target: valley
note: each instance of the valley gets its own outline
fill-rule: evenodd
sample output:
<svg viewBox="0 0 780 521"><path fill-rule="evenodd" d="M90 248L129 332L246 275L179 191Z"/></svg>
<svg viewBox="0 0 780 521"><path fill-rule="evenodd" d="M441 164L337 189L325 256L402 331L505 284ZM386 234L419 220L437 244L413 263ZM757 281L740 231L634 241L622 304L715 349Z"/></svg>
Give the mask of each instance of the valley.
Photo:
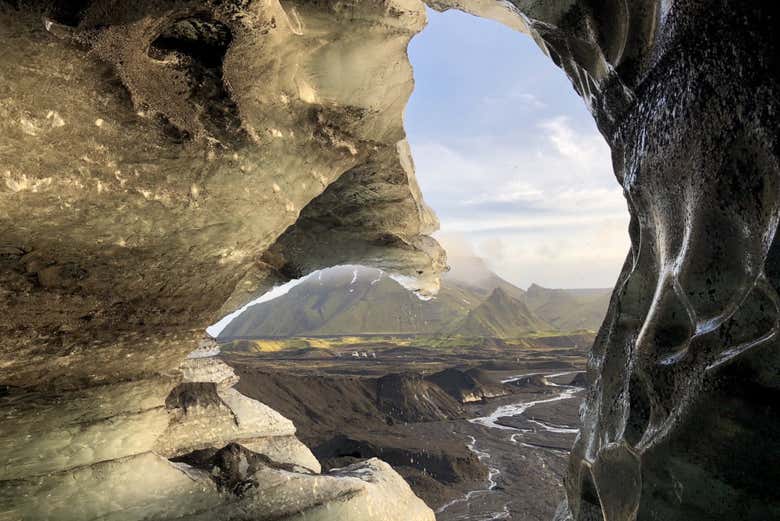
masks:
<svg viewBox="0 0 780 521"><path fill-rule="evenodd" d="M380 270L358 266L342 266L322 270L297 281L275 298L249 306L219 333L222 356L241 378L237 390L274 408L295 423L298 437L308 446L327 471L376 456L390 464L435 512L439 521L549 520L562 496L566 459L578 429L578 410L582 398L585 358L608 306L609 289L548 289L535 284L523 290L493 273L481 258L455 257L435 297L416 296L413 282L389 276Z"/></svg>
<svg viewBox="0 0 780 521"><path fill-rule="evenodd" d="M585 351L594 338L592 332L573 335L540 335L515 339L447 340L409 337L336 337L287 340L288 344L277 341L276 350L247 349L253 341L235 341L223 345L222 357L241 377L237 388L248 396L262 401L295 422L299 438L310 447L325 469L343 467L358 460L377 456L391 464L429 506L436 510L439 521L481 521L505 519L549 519L562 495L561 480L569 447L575 437Z"/></svg>

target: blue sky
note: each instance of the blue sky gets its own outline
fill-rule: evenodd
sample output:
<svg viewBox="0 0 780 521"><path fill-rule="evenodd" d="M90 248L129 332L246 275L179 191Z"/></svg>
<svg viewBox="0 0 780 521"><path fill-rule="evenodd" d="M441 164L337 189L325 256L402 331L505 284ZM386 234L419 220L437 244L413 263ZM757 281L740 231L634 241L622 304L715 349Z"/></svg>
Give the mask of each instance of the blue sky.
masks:
<svg viewBox="0 0 780 521"><path fill-rule="evenodd" d="M497 273L524 287L533 282L552 287L612 287L628 250L628 215L625 202L611 169L609 149L595 127L593 119L562 71L549 60L530 38L496 23L455 11L440 13L428 10L429 26L412 40L408 50L415 74L415 89L406 110L405 124L424 198L441 219L440 239L452 254L474 252L485 258Z"/></svg>

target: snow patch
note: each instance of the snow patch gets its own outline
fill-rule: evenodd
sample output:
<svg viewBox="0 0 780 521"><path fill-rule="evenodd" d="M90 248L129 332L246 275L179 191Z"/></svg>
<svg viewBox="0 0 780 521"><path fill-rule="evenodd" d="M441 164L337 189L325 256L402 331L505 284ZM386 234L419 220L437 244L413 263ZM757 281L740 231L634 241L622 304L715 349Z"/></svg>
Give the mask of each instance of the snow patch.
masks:
<svg viewBox="0 0 780 521"><path fill-rule="evenodd" d="M436 297L432 295L421 294L420 285L417 278L403 275L389 275L389 277L398 283L407 290L413 292L417 298L423 301L430 301Z"/></svg>
<svg viewBox="0 0 780 521"><path fill-rule="evenodd" d="M298 279L294 279L273 288L258 298L252 301L230 314L224 317L216 323L208 327L206 331L209 335L215 338L219 335L230 322L241 314L251 306L273 300L287 294L293 288L307 280L317 272L315 272Z"/></svg>

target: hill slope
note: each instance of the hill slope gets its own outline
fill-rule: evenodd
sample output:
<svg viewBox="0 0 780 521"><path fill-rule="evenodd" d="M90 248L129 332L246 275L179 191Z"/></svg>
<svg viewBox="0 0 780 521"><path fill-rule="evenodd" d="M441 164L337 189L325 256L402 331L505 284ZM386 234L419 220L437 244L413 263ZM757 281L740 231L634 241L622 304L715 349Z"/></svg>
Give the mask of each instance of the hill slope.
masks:
<svg viewBox="0 0 780 521"><path fill-rule="evenodd" d="M385 274L373 269L354 267L339 267L326 270L293 288L285 295L272 301L250 307L223 330L220 337L276 337L363 334L434 334L463 317L483 300L481 295L458 285L444 285L436 299L422 300Z"/></svg>
<svg viewBox="0 0 780 521"><path fill-rule="evenodd" d="M494 289L487 299L469 312L467 316L454 327L450 332L459 336L470 337L513 338L534 331L550 330L550 326L536 316L528 307L524 301L512 297L503 289L499 287Z"/></svg>
<svg viewBox="0 0 780 521"><path fill-rule="evenodd" d="M572 331L582 329L597 330L605 316L612 290L598 289L551 289L532 284L526 292L525 300L529 308L533 310L538 317L551 325L553 329L560 331Z"/></svg>
<svg viewBox="0 0 780 521"><path fill-rule="evenodd" d="M481 259L457 259L457 267L443 277L440 293L434 299L422 300L381 271L371 268L344 266L324 270L308 278L279 298L250 307L227 326L220 335L220 339L400 334L447 335L478 337L510 338L533 331L557 331L566 332L581 329L597 329L605 314L610 292L606 290L572 290L550 289L532 285L527 292L511 284L489 270Z"/></svg>

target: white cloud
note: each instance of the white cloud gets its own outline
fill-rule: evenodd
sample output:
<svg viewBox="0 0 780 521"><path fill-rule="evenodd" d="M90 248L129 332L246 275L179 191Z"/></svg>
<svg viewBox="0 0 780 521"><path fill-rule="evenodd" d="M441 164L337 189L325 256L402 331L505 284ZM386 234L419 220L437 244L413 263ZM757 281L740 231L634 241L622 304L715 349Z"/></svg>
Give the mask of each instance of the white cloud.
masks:
<svg viewBox="0 0 780 521"><path fill-rule="evenodd" d="M609 149L597 131L577 131L566 117L553 117L536 124L539 133L513 143L496 136L473 136L467 139L412 144L420 184L427 202L438 212L443 232L461 234L501 275L524 285L534 282L548 285L577 287L609 285L614 281L628 249L628 214L621 188L612 174Z"/></svg>
<svg viewBox="0 0 780 521"><path fill-rule="evenodd" d="M501 237L491 237L484 240L479 243L479 249L483 256L490 261L491 264L505 262L507 247L503 238Z"/></svg>
<svg viewBox="0 0 780 521"><path fill-rule="evenodd" d="M482 104L487 108L493 110L496 106L503 107L510 105L515 107L519 106L526 109L538 110L547 108L547 104L534 94L525 91L519 86L497 95L490 95L482 98Z"/></svg>
<svg viewBox="0 0 780 521"><path fill-rule="evenodd" d="M490 267L500 275L524 287L534 283L552 287L608 287L614 284L628 250L628 240L627 227L622 218L610 219L593 220L586 226L575 229L565 228L556 232L532 233L502 230L488 235L480 240L481 235L473 236L477 252L487 260Z"/></svg>
<svg viewBox="0 0 780 521"><path fill-rule="evenodd" d="M495 202L507 203L508 202L516 202L537 203L544 200L544 192L526 181L521 179L511 181L505 185L504 189L498 192L483 192L479 195L473 198L462 201L466 205L474 205Z"/></svg>
<svg viewBox="0 0 780 521"><path fill-rule="evenodd" d="M574 131L567 117L559 116L540 122L539 127L545 130L548 138L562 156L569 158L578 162L602 167L609 162L608 150L601 135L581 134Z"/></svg>
<svg viewBox="0 0 780 521"><path fill-rule="evenodd" d="M412 144L420 184L426 197L435 206L440 200L450 207L454 205L469 206L493 203L521 203L539 208L564 211L576 207L592 209L602 208L614 210L623 208L620 188L611 172L608 147L598 133L588 134L574 131L565 118L555 118L542 122L539 127L542 132L530 140L513 143L506 143L490 136L477 136L446 145L441 143Z"/></svg>
<svg viewBox="0 0 780 521"><path fill-rule="evenodd" d="M517 232L521 231L530 232L559 233L564 230L574 231L600 223L607 219L619 219L628 221L627 211L611 213L574 213L566 215L555 214L527 215L514 215L509 211L501 214L486 216L475 216L471 218L448 218L442 221L442 230L462 234L495 232L501 230L508 232Z"/></svg>
<svg viewBox="0 0 780 521"><path fill-rule="evenodd" d="M438 231L433 235L437 240L446 250L449 256L454 257L472 257L478 255L471 240L464 234L452 231Z"/></svg>

